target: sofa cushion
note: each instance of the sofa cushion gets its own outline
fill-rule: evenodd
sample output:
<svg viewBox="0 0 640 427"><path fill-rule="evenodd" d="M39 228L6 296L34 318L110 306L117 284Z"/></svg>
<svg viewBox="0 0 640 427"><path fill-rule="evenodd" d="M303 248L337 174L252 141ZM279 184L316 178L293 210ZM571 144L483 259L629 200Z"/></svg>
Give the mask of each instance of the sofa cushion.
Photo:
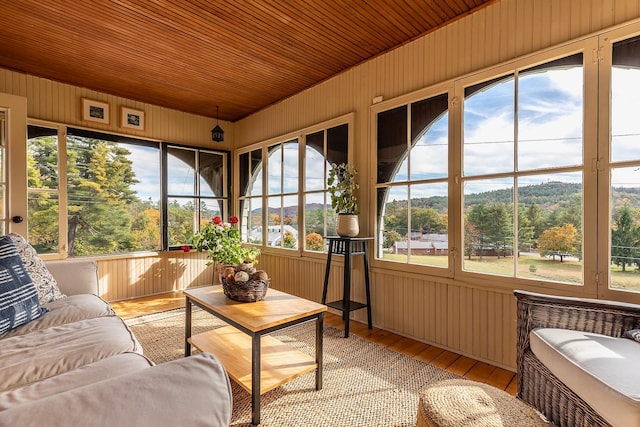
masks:
<svg viewBox="0 0 640 427"><path fill-rule="evenodd" d="M136 352L142 354L142 348L131 332L117 315L83 320L58 326L54 326L27 334L7 338L0 340L0 383L5 391L79 368L114 355L129 352Z"/></svg>
<svg viewBox="0 0 640 427"><path fill-rule="evenodd" d="M1 236L0 241L0 334L27 323L39 317L43 311L39 303L35 287L30 278L12 240L6 236Z"/></svg>
<svg viewBox="0 0 640 427"><path fill-rule="evenodd" d="M0 334L0 339L24 334L54 326L57 326L82 320L91 318L116 315L109 304L96 295L90 294L80 294L78 295L73 295L42 305L49 311L42 315L37 319L9 331L4 334Z"/></svg>
<svg viewBox="0 0 640 427"><path fill-rule="evenodd" d="M38 255L35 249L19 234L11 233L7 236L12 239L31 279L36 287L40 304L44 304L65 297L59 289L56 281L47 268L44 263Z"/></svg>
<svg viewBox="0 0 640 427"><path fill-rule="evenodd" d="M0 412L0 426L45 426L50 427L83 426L195 426L227 427L231 424L232 404L232 393L228 377L223 367L212 354L203 353L154 366L140 371L99 382L14 407Z"/></svg>
<svg viewBox="0 0 640 427"><path fill-rule="evenodd" d="M8 391L0 392L0 411L22 404L104 380L131 373L154 365L153 363L143 356L137 353L123 353L106 358L59 375L54 376Z"/></svg>
<svg viewBox="0 0 640 427"><path fill-rule="evenodd" d="M564 329L539 328L530 332L530 347L535 356L560 380L577 394L596 411L611 424L625 426L640 425L640 371L636 368L640 358L640 344L632 340Z"/></svg>

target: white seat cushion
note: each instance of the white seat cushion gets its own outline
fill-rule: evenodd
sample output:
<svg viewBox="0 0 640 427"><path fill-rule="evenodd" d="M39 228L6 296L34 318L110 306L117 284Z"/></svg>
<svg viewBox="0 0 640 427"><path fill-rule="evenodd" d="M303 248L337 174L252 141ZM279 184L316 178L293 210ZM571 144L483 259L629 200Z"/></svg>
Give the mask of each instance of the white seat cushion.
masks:
<svg viewBox="0 0 640 427"><path fill-rule="evenodd" d="M34 382L22 387L6 391L0 392L0 412L12 407L85 386L121 375L129 374L154 365L152 362L140 354L128 352L112 356L67 372Z"/></svg>
<svg viewBox="0 0 640 427"><path fill-rule="evenodd" d="M117 354L128 352L142 353L142 347L121 319L115 315L84 320L35 331L28 334L2 339L0 343L0 388L8 390L73 370Z"/></svg>
<svg viewBox="0 0 640 427"><path fill-rule="evenodd" d="M530 335L531 349L538 359L559 379L571 389L613 426L640 426L640 371L637 366L640 359L640 343L624 338L617 338L596 334L563 329L539 328L532 331Z"/></svg>

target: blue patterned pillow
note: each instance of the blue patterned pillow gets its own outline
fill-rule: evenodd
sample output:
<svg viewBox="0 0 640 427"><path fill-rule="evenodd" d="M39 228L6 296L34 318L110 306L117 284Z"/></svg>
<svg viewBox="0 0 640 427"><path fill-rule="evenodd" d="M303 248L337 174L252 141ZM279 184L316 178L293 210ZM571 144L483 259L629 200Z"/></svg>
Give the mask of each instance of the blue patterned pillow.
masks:
<svg viewBox="0 0 640 427"><path fill-rule="evenodd" d="M0 334L4 333L37 318L45 311L40 306L36 289L29 276L13 242L8 236L2 236L0 240Z"/></svg>
<svg viewBox="0 0 640 427"><path fill-rule="evenodd" d="M640 329L635 329L631 330L628 330L623 333L623 337L626 338L627 338L640 342Z"/></svg>
<svg viewBox="0 0 640 427"><path fill-rule="evenodd" d="M19 234L11 233L8 235L14 243L21 259L25 266L27 272L35 286L38 294L39 303L42 305L66 297L60 291L58 287L57 282L51 274L42 260L38 255L35 249Z"/></svg>

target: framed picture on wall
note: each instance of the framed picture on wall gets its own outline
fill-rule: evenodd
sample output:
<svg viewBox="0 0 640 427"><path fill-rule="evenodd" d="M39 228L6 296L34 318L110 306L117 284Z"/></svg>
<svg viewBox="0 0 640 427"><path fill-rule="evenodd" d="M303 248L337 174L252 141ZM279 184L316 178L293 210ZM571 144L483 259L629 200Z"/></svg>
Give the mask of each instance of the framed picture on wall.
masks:
<svg viewBox="0 0 640 427"><path fill-rule="evenodd" d="M82 121L88 121L95 122L105 124L109 124L110 113L109 104L104 102L83 98L82 101Z"/></svg>
<svg viewBox="0 0 640 427"><path fill-rule="evenodd" d="M122 106L121 109L121 127L126 128L138 130L144 130L145 126L145 111L137 110Z"/></svg>

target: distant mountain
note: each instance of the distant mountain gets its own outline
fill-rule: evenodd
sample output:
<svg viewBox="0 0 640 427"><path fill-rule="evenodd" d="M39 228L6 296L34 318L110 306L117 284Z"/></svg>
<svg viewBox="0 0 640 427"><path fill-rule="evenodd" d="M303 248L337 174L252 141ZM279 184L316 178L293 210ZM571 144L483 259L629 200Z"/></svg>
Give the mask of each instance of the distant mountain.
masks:
<svg viewBox="0 0 640 427"><path fill-rule="evenodd" d="M519 187L518 202L522 205L536 204L543 208L553 209L569 201L574 197L581 196L582 185L573 183L551 182ZM466 195L464 199L466 207L482 204L495 203L513 203L513 193L511 189L504 189ZM448 197L434 196L433 197L412 199L411 203L413 207L432 208L442 214L447 212ZM613 188L613 197L618 200L623 200L634 208L640 207L640 188L620 188ZM284 207L285 216L291 217L297 214L298 210L297 206ZM306 211L311 211L324 208L322 203L311 203L306 206ZM406 201L388 201L400 207L406 207ZM269 208L269 213L281 214L279 210ZM262 209L256 209L253 213L259 213Z"/></svg>

